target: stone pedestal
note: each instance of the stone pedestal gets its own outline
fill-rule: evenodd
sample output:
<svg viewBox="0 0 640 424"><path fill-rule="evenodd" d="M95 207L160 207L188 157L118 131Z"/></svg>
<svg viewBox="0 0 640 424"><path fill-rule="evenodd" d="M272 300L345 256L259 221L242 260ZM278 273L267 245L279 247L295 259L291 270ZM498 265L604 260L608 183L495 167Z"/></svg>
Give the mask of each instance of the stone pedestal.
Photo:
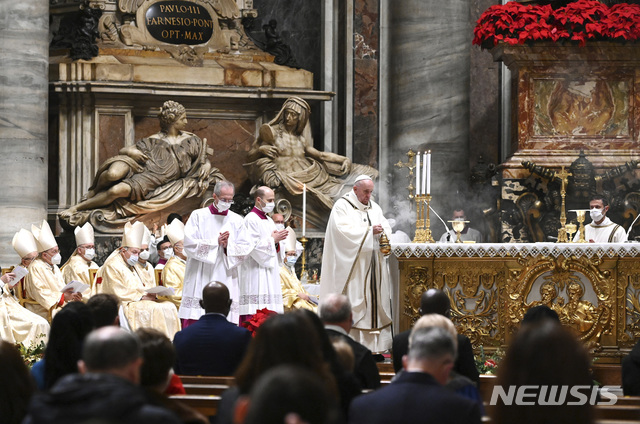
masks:
<svg viewBox="0 0 640 424"><path fill-rule="evenodd" d="M47 110L48 88L48 35L49 9L47 0L29 0L22 2L6 1L0 2L0 40L0 59L2 63L0 71L0 154L2 161L0 176L2 187L0 194L0 265L7 266L17 264L18 258L11 245L11 240L15 232L22 228L30 229L31 224L40 222L46 217L47 203Z"/></svg>

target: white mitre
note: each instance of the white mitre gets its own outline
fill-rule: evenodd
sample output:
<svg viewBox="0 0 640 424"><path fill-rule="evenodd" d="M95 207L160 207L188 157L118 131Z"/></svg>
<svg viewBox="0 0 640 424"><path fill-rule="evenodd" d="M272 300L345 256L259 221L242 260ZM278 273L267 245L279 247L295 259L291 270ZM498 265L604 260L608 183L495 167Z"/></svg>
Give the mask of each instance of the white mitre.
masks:
<svg viewBox="0 0 640 424"><path fill-rule="evenodd" d="M182 221L176 218L167 226L166 234L170 241L172 246L181 241L183 241L185 236L184 231L185 226Z"/></svg>
<svg viewBox="0 0 640 424"><path fill-rule="evenodd" d="M367 180L373 181L371 177L369 175L363 174L359 176L358 176L355 181L354 183L356 183L360 181Z"/></svg>
<svg viewBox="0 0 640 424"><path fill-rule="evenodd" d="M94 244L94 230L90 223L86 222L82 227L76 227L74 231L76 246L80 246L86 244Z"/></svg>
<svg viewBox="0 0 640 424"><path fill-rule="evenodd" d="M122 242L122 246L125 247L136 248L140 249L142 245L142 242L144 234L144 230L145 226L142 222L135 222L134 224L126 223L124 227L124 232Z"/></svg>
<svg viewBox="0 0 640 424"><path fill-rule="evenodd" d="M14 249L18 254L22 259L29 254L38 251L37 243L32 233L27 230L22 229L14 235L12 241L12 245Z"/></svg>
<svg viewBox="0 0 640 424"><path fill-rule="evenodd" d="M145 246L143 245L149 246L151 239L151 233L148 227L144 226L144 231L142 241L142 245Z"/></svg>
<svg viewBox="0 0 640 424"><path fill-rule="evenodd" d="M56 243L55 237L49 225L46 220L43 220L41 227L38 227L32 224L31 232L32 232L37 244L38 248L38 252L42 252L50 249L57 246L57 241Z"/></svg>
<svg viewBox="0 0 640 424"><path fill-rule="evenodd" d="M296 234L294 230L289 226L285 229L288 231L288 234L284 241L285 252L296 251L296 242L297 244Z"/></svg>

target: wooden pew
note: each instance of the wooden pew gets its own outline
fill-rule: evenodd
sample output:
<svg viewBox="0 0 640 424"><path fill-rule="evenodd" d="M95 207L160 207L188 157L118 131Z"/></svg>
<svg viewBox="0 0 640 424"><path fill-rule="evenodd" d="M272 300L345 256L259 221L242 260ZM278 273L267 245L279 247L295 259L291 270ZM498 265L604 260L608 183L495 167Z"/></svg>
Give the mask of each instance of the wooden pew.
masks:
<svg viewBox="0 0 640 424"><path fill-rule="evenodd" d="M169 398L174 399L196 410L207 417L211 417L217 415L218 408L221 397L219 396L185 394L187 395L173 395Z"/></svg>
<svg viewBox="0 0 640 424"><path fill-rule="evenodd" d="M183 384L184 388L187 394L200 395L209 395L220 396L223 392L229 388L229 385L223 384Z"/></svg>
<svg viewBox="0 0 640 424"><path fill-rule="evenodd" d="M231 376L200 376L178 375L183 384L194 384L198 385L209 384L209 385L213 384L226 385L228 386L235 385L235 377Z"/></svg>
<svg viewBox="0 0 640 424"><path fill-rule="evenodd" d="M595 415L598 420L618 420L638 422L640 421L640 407L632 405L597 405L595 408Z"/></svg>

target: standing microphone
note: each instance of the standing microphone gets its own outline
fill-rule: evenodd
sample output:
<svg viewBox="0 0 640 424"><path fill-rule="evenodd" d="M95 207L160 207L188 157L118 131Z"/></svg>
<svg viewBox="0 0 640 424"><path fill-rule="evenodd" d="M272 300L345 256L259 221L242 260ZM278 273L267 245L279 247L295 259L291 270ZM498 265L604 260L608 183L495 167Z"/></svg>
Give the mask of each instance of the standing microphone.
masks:
<svg viewBox="0 0 640 424"><path fill-rule="evenodd" d="M633 221L628 230L626 234L628 240L629 235L633 228L635 223L637 222L640 217L640 212Z"/></svg>
<svg viewBox="0 0 640 424"><path fill-rule="evenodd" d="M451 234L449 228L445 222L431 206L429 204L429 209L436 215L445 227L447 234L447 240L450 241Z"/></svg>

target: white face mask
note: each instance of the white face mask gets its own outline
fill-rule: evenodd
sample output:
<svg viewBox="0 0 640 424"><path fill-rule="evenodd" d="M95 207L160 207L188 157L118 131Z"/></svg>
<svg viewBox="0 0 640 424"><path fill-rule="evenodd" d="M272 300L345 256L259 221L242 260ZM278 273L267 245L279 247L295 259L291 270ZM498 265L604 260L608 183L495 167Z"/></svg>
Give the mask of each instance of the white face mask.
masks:
<svg viewBox="0 0 640 424"><path fill-rule="evenodd" d="M297 260L298 259L294 256L287 256L286 259L286 264L292 267L294 266Z"/></svg>
<svg viewBox="0 0 640 424"><path fill-rule="evenodd" d="M224 200L218 200L216 207L219 212L223 212L228 210L231 207L232 203L223 201Z"/></svg>
<svg viewBox="0 0 640 424"><path fill-rule="evenodd" d="M86 248L85 251L84 258L88 260L92 260L95 256L95 249L93 248Z"/></svg>
<svg viewBox="0 0 640 424"><path fill-rule="evenodd" d="M142 250L139 255L139 259L145 260L145 261L149 259L150 255L150 252L147 250Z"/></svg>
<svg viewBox="0 0 640 424"><path fill-rule="evenodd" d="M132 254L127 260L127 263L131 266L135 266L138 261L138 255L136 255Z"/></svg>
<svg viewBox="0 0 640 424"><path fill-rule="evenodd" d="M264 207L263 208L263 212L268 213L272 212L275 206L275 202L269 202L271 203L266 203Z"/></svg>
<svg viewBox="0 0 640 424"><path fill-rule="evenodd" d="M285 228L284 224L278 223L275 224L276 229L280 231L285 229Z"/></svg>
<svg viewBox="0 0 640 424"><path fill-rule="evenodd" d="M167 259L171 258L173 256L174 252L173 253L173 248L170 247L163 250L164 258Z"/></svg>
<svg viewBox="0 0 640 424"><path fill-rule="evenodd" d="M60 253L56 253L55 255L51 257L51 261L53 263L51 264L58 265L61 263L61 257Z"/></svg>
<svg viewBox="0 0 640 424"><path fill-rule="evenodd" d="M597 222L603 219L603 216L602 209L598 209L594 208L590 210L590 216L592 220L592 221Z"/></svg>

